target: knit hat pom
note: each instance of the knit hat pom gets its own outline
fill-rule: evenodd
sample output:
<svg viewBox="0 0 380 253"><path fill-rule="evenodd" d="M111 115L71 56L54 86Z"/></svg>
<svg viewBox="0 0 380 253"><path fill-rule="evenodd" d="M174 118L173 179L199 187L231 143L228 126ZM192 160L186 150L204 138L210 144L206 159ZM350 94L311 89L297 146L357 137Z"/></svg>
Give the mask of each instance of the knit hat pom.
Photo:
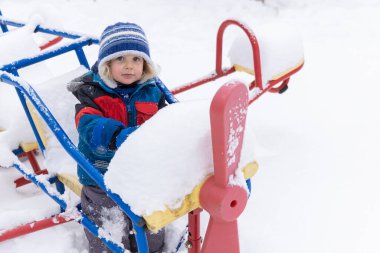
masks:
<svg viewBox="0 0 380 253"><path fill-rule="evenodd" d="M146 36L142 28L136 24L132 23L117 23L107 27L103 32L100 39L100 46L98 58L98 63L99 75L108 87L112 88L116 88L117 86L116 82L111 78L105 75L105 63L120 56L128 54L136 55L142 57L149 66L151 70L151 73L145 74L140 82L144 82L149 79L157 75L157 69L150 57L149 46Z"/></svg>

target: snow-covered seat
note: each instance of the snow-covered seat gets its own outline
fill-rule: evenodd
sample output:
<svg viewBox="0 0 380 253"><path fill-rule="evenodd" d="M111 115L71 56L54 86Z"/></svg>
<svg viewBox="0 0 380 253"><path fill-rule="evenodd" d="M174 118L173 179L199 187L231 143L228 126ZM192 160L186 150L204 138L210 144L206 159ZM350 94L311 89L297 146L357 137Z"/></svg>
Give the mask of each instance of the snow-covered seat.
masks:
<svg viewBox="0 0 380 253"><path fill-rule="evenodd" d="M104 178L107 187L119 195L130 206L132 211L144 218L149 229L155 231L165 226L175 220L200 207L199 192L207 178L213 174L213 168L211 138L209 119L210 100L199 100L172 104L160 110L156 115L146 122L131 135L116 153ZM242 152L238 170L234 178L229 180L231 184L238 184L247 189L245 180L252 177L256 173L258 166L253 157L252 129L248 119L247 123ZM82 187L74 174L58 174L59 180L79 195Z"/></svg>
<svg viewBox="0 0 380 253"><path fill-rule="evenodd" d="M210 175L208 175L203 181L194 187L190 194L185 195L179 207L175 208L167 208L164 210L160 210L154 211L150 214L142 215L146 223L149 230L153 231L157 231L177 219L198 208L201 208L199 197L200 191L204 183ZM59 180L67 187L71 190L78 196L80 196L83 185L79 181L77 176L73 174L69 173L59 173L57 175ZM257 162L250 162L242 169L245 179L249 179L253 177L256 173L258 169L258 165Z"/></svg>
<svg viewBox="0 0 380 253"><path fill-rule="evenodd" d="M156 230L176 219L199 207L199 192L203 183L214 171L212 152L210 121L210 100L185 101L169 105L162 109L149 120L137 129L123 144L115 155L104 178L105 184L114 192L118 193L125 203L128 203L132 211L138 215L143 216L150 230ZM234 178L230 178L230 183L240 185L248 191L245 179L254 175L257 169L257 165L254 161L252 127L248 118L247 122L240 162Z"/></svg>
<svg viewBox="0 0 380 253"><path fill-rule="evenodd" d="M259 55L261 64L262 80L265 85L268 81L277 80L303 65L304 61L303 49L302 42L298 33L293 27L282 23L272 23L259 26L247 25L247 27L252 27L260 49L260 55ZM229 50L228 55L231 63L237 71L243 71L255 76L252 47L248 38L243 34L235 38Z"/></svg>

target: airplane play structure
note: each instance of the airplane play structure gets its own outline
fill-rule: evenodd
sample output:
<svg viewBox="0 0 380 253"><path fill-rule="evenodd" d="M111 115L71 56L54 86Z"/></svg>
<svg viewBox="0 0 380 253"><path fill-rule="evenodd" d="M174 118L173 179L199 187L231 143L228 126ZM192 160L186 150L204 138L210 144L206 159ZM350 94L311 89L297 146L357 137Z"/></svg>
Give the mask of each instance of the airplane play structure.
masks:
<svg viewBox="0 0 380 253"><path fill-rule="evenodd" d="M36 139L36 143L21 143L18 149L12 152L19 157L26 156L34 170L28 169L21 161L16 161L11 165L21 173L22 177L15 181L15 186L19 187L32 182L59 204L61 212L52 217L0 231L0 242L71 221L77 221L93 234L98 237L114 252L124 252L125 250L120 243L111 240L99 232L101 228L97 227L81 210L80 205L70 209L62 194L68 188L80 195L81 186L75 176L67 174L49 175L49 168L41 169L35 157L36 149L43 155L47 147L46 139L41 121L43 120L65 150L95 181L132 221L138 247L138 252L145 253L149 251L145 233L147 229L155 231L165 226L177 218L188 215L187 239L181 238L189 253L239 252L239 243L237 219L244 210L248 199L248 194L242 187L229 185L229 179L238 168L243 140L246 115L248 106L266 92L281 93L287 89L290 77L303 67L303 57L299 58L295 63L268 77L263 78L261 47L255 33L247 26L237 20L226 20L221 24L217 33L215 71L210 75L174 89L170 91L161 81L159 86L169 104L178 102L174 95L210 82L238 71L244 71L252 75L253 80L248 86L240 81L229 81L218 90L212 101L210 108L210 118L212 142L214 173L205 178L203 183L195 186L193 192L185 197L180 208L173 210L159 211L147 216L136 215L117 193L106 187L103 177L78 150L28 81L19 76L19 70L39 62L74 51L80 64L89 70L90 66L82 48L100 43L97 38L90 37L41 26L36 23L34 32L55 35L53 39L40 46L40 52L31 57L21 58L0 66L0 84L14 86ZM223 49L223 36L226 28L233 26L241 29L249 41L251 63L245 66L234 62L230 68L224 68L222 63ZM5 37L9 31L12 26L11 32L17 32L24 24L6 18L0 13L0 25ZM242 169L250 191L250 179L257 170L257 162L251 162ZM207 230L203 238L200 231L200 214L203 210L210 214ZM231 151L231 131L233 131L237 146ZM49 180L41 180L41 173ZM66 38L67 43L62 43L62 38Z"/></svg>

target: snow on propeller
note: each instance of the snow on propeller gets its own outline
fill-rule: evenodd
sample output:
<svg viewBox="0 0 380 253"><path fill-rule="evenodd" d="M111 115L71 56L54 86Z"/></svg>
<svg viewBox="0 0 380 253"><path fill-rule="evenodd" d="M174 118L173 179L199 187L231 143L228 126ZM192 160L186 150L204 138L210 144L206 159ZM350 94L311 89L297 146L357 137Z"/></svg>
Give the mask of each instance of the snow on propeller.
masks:
<svg viewBox="0 0 380 253"><path fill-rule="evenodd" d="M169 103L177 102L173 95L209 82L237 71L244 71L251 74L255 74L255 80L250 83L249 91L241 81L230 81L220 88L213 100L210 109L210 114L214 167L214 175L208 178L201 184L194 187L193 193L185 197L182 207L177 210L171 210L163 214L166 217L141 217L133 213L117 194L107 188L107 193L121 208L132 219L138 244L139 252L148 252L144 229L148 227L158 228L188 213L189 218L187 247L189 253L208 252L239 252L239 245L237 219L244 209L247 201L247 192L241 187L228 184L230 176L234 174L240 159L247 108L250 104L267 91L281 93L286 90L290 76L303 67L303 56L296 55L290 65L284 67L277 73L273 73L262 67L260 53L261 47L265 48L266 44L259 43L251 29L236 20L227 20L221 24L217 37L216 69L213 74L177 88L171 92L162 84L160 88L164 92ZM57 134L58 124L27 82L12 75L17 73L17 63L28 64L26 60L20 59L15 64L1 67L0 75L1 81L14 86L23 95L21 99L25 96L30 100L50 128L55 129L58 138L64 148L70 147L72 157L80 164L87 168L89 174L93 175L100 187L106 189L102 176L93 169L91 164L86 164L81 155L73 144L67 143L62 129ZM250 48L234 46L244 51L232 52L231 58L235 57L236 61L231 68L222 69L222 56L223 36L224 30L230 25L235 25L241 28L249 40ZM75 50L93 42L78 39L75 43L83 43L70 49L67 45L52 52L43 53L32 59L30 63L42 61L48 57L53 57L71 50ZM210 213L210 221L203 241L200 234L200 213L202 209ZM6 238L7 230L0 235L1 240L8 239L25 234L25 227L8 230L16 233L10 238ZM102 236L103 241L115 252L123 252L124 248ZM100 233L83 215L80 220L84 226L96 235ZM249 178L253 176L257 169L257 164L252 164L246 171L247 184L250 184ZM38 185L46 188L46 183L40 183L32 171L23 175ZM253 55L250 63L239 62L242 54L247 56L247 50L253 50L249 55ZM76 39L81 37L69 33L57 31L57 35ZM81 64L87 63L85 56L81 49L77 55ZM6 21L0 16L0 23L2 28L12 23ZM64 211L67 205L59 198L55 200L59 203ZM51 222L41 227L35 226L41 229L52 226ZM158 224L153 223L161 219L166 223ZM28 233L36 231L30 225ZM60 182L58 178L54 178L53 182ZM292 38L285 42L292 43ZM59 220L54 225L61 224ZM241 43L238 39L235 43ZM49 190L45 191L49 196ZM277 52L277 50L267 50ZM78 220L78 215L74 215ZM66 223L68 219L63 219Z"/></svg>

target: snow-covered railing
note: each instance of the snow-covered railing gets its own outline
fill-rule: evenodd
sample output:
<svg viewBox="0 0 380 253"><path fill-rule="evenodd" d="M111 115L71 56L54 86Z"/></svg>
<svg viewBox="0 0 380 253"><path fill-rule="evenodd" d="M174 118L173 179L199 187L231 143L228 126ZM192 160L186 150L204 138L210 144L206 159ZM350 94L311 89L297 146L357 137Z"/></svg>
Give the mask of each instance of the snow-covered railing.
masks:
<svg viewBox="0 0 380 253"><path fill-rule="evenodd" d="M68 52L75 50L79 61L82 65L89 69L90 68L86 58L83 52L82 48L87 45L91 45L93 42L91 38L82 37L74 40L66 45L60 47L55 49L51 49L45 50L38 54L30 58L20 59L6 65L0 66L0 70L14 73L14 71L34 64L48 59Z"/></svg>
<svg viewBox="0 0 380 253"><path fill-rule="evenodd" d="M217 34L216 49L216 59L215 70L210 74L200 79L177 87L172 90L173 94L177 94L204 84L230 74L236 71L244 71L255 76L249 87L249 104L251 104L267 91L275 93L282 93L287 89L290 77L302 68L304 62L302 49L302 45L298 39L298 36L293 32L282 31L284 26L281 26L274 31L277 33L274 39L264 33L263 35L257 36L249 26L240 21L230 19L223 22L220 26ZM230 52L230 57L232 66L225 68L222 61L223 57L223 40L224 32L230 26L235 26L241 29L244 33L244 42L242 45L239 40L235 43L233 43ZM269 33L273 33L273 26L268 26ZM265 37L264 41L260 36ZM290 47L296 50L289 50ZM276 50L272 50L274 45ZM275 43L271 40L277 40Z"/></svg>
<svg viewBox="0 0 380 253"><path fill-rule="evenodd" d="M92 41L95 44L99 44L99 42L98 38L77 33L62 30L58 29L51 28L38 25L37 24L35 31L33 32L40 32L53 35L60 36L66 38L73 39L77 39L81 37L89 37ZM8 27L6 26L21 27L25 26L25 23L23 23L3 17L0 9L0 26L3 32L8 32Z"/></svg>

